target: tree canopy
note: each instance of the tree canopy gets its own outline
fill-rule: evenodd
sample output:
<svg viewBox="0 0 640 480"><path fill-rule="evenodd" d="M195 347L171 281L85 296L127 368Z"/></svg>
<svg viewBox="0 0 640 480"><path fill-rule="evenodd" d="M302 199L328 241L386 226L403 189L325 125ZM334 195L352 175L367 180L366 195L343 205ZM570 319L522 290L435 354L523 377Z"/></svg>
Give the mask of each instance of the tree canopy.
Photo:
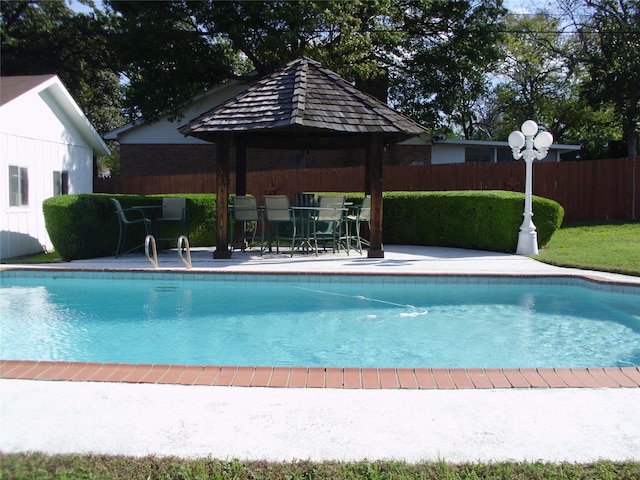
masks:
<svg viewBox="0 0 640 480"><path fill-rule="evenodd" d="M69 9L63 0L49 0L44 2L26 1L4 1L0 2L2 19L0 31L2 37L0 69L3 75L32 75L56 73L99 132L104 133L123 124L124 118L122 111L122 90L117 72L117 59L109 43L110 22L107 16L97 10L91 15L77 14Z"/></svg>
<svg viewBox="0 0 640 480"><path fill-rule="evenodd" d="M627 155L637 155L639 122L640 46L640 0L555 0L562 16L541 11L508 16L501 0L263 0L247 1L183 0L149 1L106 0L86 14L72 11L64 0L5 0L1 1L1 67L3 75L57 73L101 134L137 117L152 121L166 115L176 119L194 96L229 79L266 75L303 54L315 59L372 95L379 97L432 130L464 138L502 140L529 117L553 132L558 142L583 144L589 149L586 158L610 154L616 141L627 144ZM93 0L76 0L93 7Z"/></svg>
<svg viewBox="0 0 640 480"><path fill-rule="evenodd" d="M487 72L494 68L500 57L499 44L502 38L504 9L501 1L481 1L477 2L463 1L417 0L412 2L404 19L405 40L403 58L392 81L393 97L399 108L431 128L460 133L466 138L472 138L478 125L480 102L490 89Z"/></svg>
<svg viewBox="0 0 640 480"><path fill-rule="evenodd" d="M628 156L638 156L638 138L640 130L640 27L640 0L559 0L577 31L580 48L575 59L583 65L588 73L583 83L583 99L594 107L611 106L617 116L623 131Z"/></svg>

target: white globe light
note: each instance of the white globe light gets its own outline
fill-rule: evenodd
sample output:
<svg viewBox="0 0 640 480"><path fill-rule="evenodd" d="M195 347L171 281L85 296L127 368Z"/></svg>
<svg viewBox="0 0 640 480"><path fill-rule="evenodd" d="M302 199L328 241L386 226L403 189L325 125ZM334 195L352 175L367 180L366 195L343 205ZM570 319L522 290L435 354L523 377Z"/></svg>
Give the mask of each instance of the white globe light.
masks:
<svg viewBox="0 0 640 480"><path fill-rule="evenodd" d="M553 142L553 136L548 132L541 132L535 137L534 142L534 147L537 149L548 149Z"/></svg>
<svg viewBox="0 0 640 480"><path fill-rule="evenodd" d="M538 126L536 122L532 120L527 120L522 124L521 129L522 133L526 136L535 136L538 131Z"/></svg>
<svg viewBox="0 0 640 480"><path fill-rule="evenodd" d="M525 143L525 136L519 131L513 131L509 136L508 138L508 142L511 148L516 148L518 149L523 147Z"/></svg>

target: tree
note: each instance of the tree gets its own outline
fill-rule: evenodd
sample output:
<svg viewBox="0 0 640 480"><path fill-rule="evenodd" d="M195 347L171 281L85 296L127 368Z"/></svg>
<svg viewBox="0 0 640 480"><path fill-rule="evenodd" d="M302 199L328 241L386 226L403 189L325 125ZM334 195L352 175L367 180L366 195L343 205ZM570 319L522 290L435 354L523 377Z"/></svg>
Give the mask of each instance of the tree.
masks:
<svg viewBox="0 0 640 480"><path fill-rule="evenodd" d="M472 138L478 134L478 125L483 98L488 92L489 82L486 74L501 57L497 45L503 29L502 18L506 11L502 6L502 1L480 0L476 1L412 0L407 2L404 30L406 38L402 60L392 80L393 97L401 110L434 129L440 129L461 133L466 138Z"/></svg>
<svg viewBox="0 0 640 480"><path fill-rule="evenodd" d="M524 120L533 119L552 132L558 142L581 119L574 114L582 109L577 101L579 73L571 67L566 54L573 48L570 37L562 35L559 20L542 11L532 15L515 15L511 14L506 17L506 33L501 43L503 59L494 72L496 81L491 96L494 110L492 130L496 138L505 139L513 129L519 127Z"/></svg>
<svg viewBox="0 0 640 480"><path fill-rule="evenodd" d="M123 72L128 81L126 104L132 117L144 115L146 119L153 119L167 112L178 117L183 107L194 95L227 79L241 77L253 70L260 77L271 73L289 61L304 55L311 56L351 80L368 88L368 83L379 78L385 71L381 52L386 52L400 34L388 25L392 15L399 11L400 2L391 0L267 1L196 1L135 2L111 0L107 4L117 19L116 29L118 37L115 48L123 63Z"/></svg>
<svg viewBox="0 0 640 480"><path fill-rule="evenodd" d="M611 106L624 133L628 156L637 156L640 126L640 54L640 0L559 0L560 5L571 20L580 40L581 48L576 58L587 70L588 75L585 80L582 93L585 100L595 108Z"/></svg>
<svg viewBox="0 0 640 480"><path fill-rule="evenodd" d="M98 132L104 133L123 124L121 108L121 89L114 56L108 42L109 19L96 9L91 15L76 14L67 7L63 0L33 1L13 1L3 0L0 5L2 15L1 24L2 43L1 48L2 61L1 66L2 75L20 75L57 74Z"/></svg>
<svg viewBox="0 0 640 480"><path fill-rule="evenodd" d="M488 98L489 111L485 113L489 130L495 139L506 139L511 131L518 128L524 120L534 119L542 126L553 133L556 143L582 144L581 158L585 159L609 156L606 143L602 139L603 135L616 137L621 135L621 130L616 128L612 110L606 106L595 108L584 101L581 94L587 73L580 63L574 61L574 54L580 47L575 35L564 31L560 19L545 12L525 15L508 15L506 21L506 31L502 44L504 59L493 73L495 80L493 89Z"/></svg>
<svg viewBox="0 0 640 480"><path fill-rule="evenodd" d="M228 41L219 36L203 30L195 15L200 8L199 2L175 1L112 1L104 3L111 16L113 34L109 44L119 61L118 68L126 83L124 106L130 121L143 116L150 122L168 113L172 118L180 116L181 109L196 95L237 74L241 68L241 60Z"/></svg>

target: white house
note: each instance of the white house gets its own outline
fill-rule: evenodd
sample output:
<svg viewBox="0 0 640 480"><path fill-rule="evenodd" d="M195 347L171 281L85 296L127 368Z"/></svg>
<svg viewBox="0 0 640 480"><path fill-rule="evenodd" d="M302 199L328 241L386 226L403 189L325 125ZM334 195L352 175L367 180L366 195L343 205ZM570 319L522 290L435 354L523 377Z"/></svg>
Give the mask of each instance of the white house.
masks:
<svg viewBox="0 0 640 480"><path fill-rule="evenodd" d="M473 162L502 163L514 161L511 150L507 141L490 141L441 138L437 136L430 137L425 134L402 143L408 145L431 144L431 165ZM559 162L563 153L578 152L582 148L578 145L552 144L547 155L542 161Z"/></svg>
<svg viewBox="0 0 640 480"><path fill-rule="evenodd" d="M0 78L0 184L4 186L0 191L0 258L10 258L52 249L52 245L46 230L41 202L50 197L63 194L93 193L93 157L110 155L108 148L56 75L4 77Z"/></svg>
<svg viewBox="0 0 640 480"><path fill-rule="evenodd" d="M181 118L173 119L167 115L163 116L156 122L147 122L143 119L132 122L109 132L103 137L108 140L116 140L122 144L154 144L206 145L209 143L193 137L187 137L177 131L179 126L226 101L243 91L256 81L251 79L246 81L230 80L207 91L195 97L186 107Z"/></svg>

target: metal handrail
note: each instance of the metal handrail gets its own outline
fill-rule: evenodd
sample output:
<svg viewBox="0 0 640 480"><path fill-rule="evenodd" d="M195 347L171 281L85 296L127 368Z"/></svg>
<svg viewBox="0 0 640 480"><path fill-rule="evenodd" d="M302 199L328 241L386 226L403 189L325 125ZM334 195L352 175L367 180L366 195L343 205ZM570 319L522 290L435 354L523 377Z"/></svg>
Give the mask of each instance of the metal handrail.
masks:
<svg viewBox="0 0 640 480"><path fill-rule="evenodd" d="M192 268L191 256L189 242L186 236L182 235L177 240L178 255L180 259L185 265L188 270ZM183 256L183 249L185 249L187 254L187 260Z"/></svg>
<svg viewBox="0 0 640 480"><path fill-rule="evenodd" d="M155 239L153 235L147 235L145 239L145 255L148 261L152 264L154 269L157 269L158 267L157 248ZM150 244L152 247L152 252L153 256L151 256L149 249Z"/></svg>

